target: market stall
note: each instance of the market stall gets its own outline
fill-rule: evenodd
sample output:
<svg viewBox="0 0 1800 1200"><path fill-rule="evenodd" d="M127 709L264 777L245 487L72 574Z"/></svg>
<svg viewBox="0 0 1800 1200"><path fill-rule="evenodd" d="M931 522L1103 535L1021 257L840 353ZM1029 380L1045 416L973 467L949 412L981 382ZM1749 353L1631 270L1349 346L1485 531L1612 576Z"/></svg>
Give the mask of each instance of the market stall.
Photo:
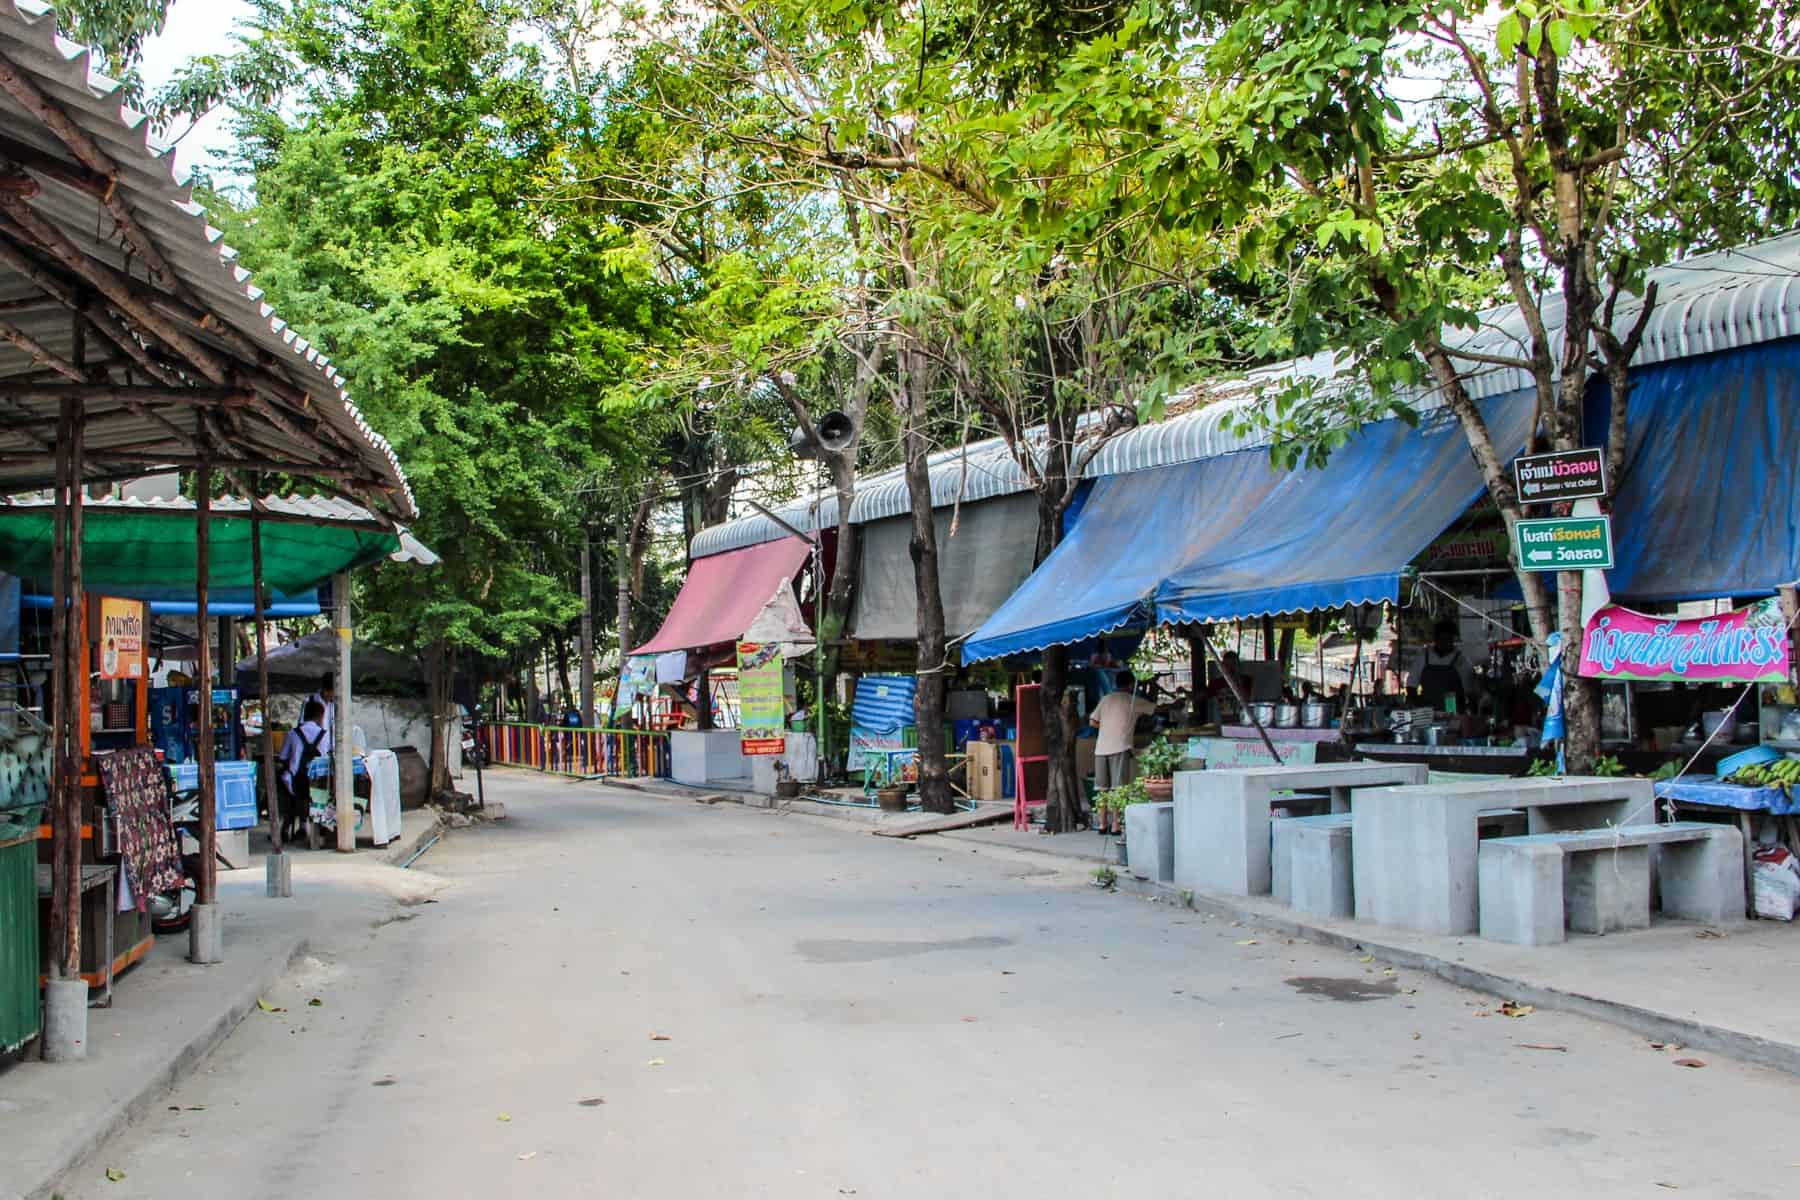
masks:
<svg viewBox="0 0 1800 1200"><path fill-rule="evenodd" d="M45 675L43 707L52 747L44 1057L65 1060L85 1055L88 984L83 978L84 837L105 768L129 762L133 795L155 760L146 747L117 750L105 761L83 738L91 728L87 663L108 653L91 624L84 529L89 486L161 471L191 471L196 502L192 556L180 565L191 581L197 621L205 629L213 567L208 520L214 493L228 478L253 495L263 475L310 481L316 490L351 499L387 523L412 517L413 503L396 458L350 403L329 360L272 314L174 174L168 154L150 140L115 82L89 73L87 55L67 53L52 12L0 6L0 269L0 414L0 496L50 488L45 583L51 602L48 636L28 664ZM201 849L190 954L199 963L217 962L220 952L215 904L212 705L200 704L198 738ZM248 530L254 604L261 618L261 514L252 509ZM210 678L210 647L202 636L197 676ZM140 899L151 881L128 881Z"/></svg>

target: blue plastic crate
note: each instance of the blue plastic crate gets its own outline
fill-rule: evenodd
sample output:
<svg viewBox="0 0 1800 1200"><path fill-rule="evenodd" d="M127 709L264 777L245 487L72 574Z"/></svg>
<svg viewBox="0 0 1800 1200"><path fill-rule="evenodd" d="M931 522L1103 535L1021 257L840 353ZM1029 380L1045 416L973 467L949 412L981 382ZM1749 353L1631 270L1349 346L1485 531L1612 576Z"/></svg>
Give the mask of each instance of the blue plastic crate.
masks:
<svg viewBox="0 0 1800 1200"><path fill-rule="evenodd" d="M215 793L216 827L221 830L249 829L258 823L257 782L257 764L252 761L232 761L215 762ZM198 786L198 763L189 762L174 765L172 769L176 791L190 791Z"/></svg>

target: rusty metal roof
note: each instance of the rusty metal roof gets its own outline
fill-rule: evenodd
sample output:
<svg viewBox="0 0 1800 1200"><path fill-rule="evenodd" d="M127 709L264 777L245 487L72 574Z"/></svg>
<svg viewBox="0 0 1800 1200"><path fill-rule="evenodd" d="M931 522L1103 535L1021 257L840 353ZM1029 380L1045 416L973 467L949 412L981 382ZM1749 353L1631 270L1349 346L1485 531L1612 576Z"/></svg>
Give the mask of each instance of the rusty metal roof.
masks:
<svg viewBox="0 0 1800 1200"><path fill-rule="evenodd" d="M416 516L412 494L393 449L363 418L344 390L347 381L326 356L277 316L174 172L172 154L152 137L146 117L125 105L120 84L90 70L87 52L57 36L54 13L36 0L0 0L0 495L46 486L53 481L52 448L63 399L79 395L86 409L84 474L91 479L120 478L162 467L193 468L203 455L220 469L291 474L354 497L385 521Z"/></svg>

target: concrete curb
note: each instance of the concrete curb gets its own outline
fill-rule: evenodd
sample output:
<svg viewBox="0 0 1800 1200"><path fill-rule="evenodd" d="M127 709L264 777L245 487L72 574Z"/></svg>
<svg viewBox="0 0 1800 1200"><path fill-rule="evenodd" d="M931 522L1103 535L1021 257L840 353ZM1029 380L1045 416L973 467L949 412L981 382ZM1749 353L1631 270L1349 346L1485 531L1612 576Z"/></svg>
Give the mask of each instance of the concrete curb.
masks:
<svg viewBox="0 0 1800 1200"><path fill-rule="evenodd" d="M127 1095L116 1097L99 1119L69 1134L64 1145L57 1148L52 1159L56 1164L44 1178L22 1194L25 1200L48 1200L67 1175L87 1162L114 1137L143 1118L204 1061L255 1008L257 1000L273 986L311 946L307 935L296 935L289 940L287 954L273 956L269 967L235 995L228 1006L189 1041L173 1050Z"/></svg>
<svg viewBox="0 0 1800 1200"><path fill-rule="evenodd" d="M382 860L391 865L398 865L434 838L442 836L450 827L440 813L432 822L422 828L416 835L409 838L404 834L382 850Z"/></svg>

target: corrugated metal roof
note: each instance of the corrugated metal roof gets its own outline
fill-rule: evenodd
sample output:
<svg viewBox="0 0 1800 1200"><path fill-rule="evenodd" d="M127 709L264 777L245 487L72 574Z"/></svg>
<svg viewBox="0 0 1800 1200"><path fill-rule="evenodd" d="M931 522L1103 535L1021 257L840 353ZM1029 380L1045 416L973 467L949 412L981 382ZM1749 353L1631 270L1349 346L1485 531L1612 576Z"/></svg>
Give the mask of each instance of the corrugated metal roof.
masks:
<svg viewBox="0 0 1800 1200"><path fill-rule="evenodd" d="M189 455L202 437L241 449L245 460L267 458L312 465L327 479L350 473L350 490L371 494L387 515L404 518L417 514L409 487L391 445L369 426L343 389L346 381L323 354L273 313L192 198L190 186L174 176L172 155L152 137L145 117L124 105L119 84L90 70L87 52L57 35L53 11L35 0L0 0L0 64L11 68L24 92L47 98L100 153L108 170L97 172L10 89L0 88L0 133L17 147L1 155L37 184L25 214L46 224L90 259L110 269L109 278L181 337L230 367L234 378L223 392L255 392L260 399L238 404L222 392L204 402L127 407L112 401L89 401L90 477L123 474L112 454ZM50 454L60 399L15 394L0 403L0 493L21 491L51 483ZM74 321L59 302L23 307L44 289L12 266L0 262L0 320L65 362L74 358ZM62 380L12 338L0 339L0 379L17 385ZM101 198L110 193L167 263L174 279L158 278ZM97 336L88 336L87 368L100 365L105 354L141 382L150 379L139 360ZM75 283L84 297L95 290L61 265L39 259L33 265L60 285ZM161 367L184 387L209 382L197 367L166 362ZM0 246L33 245L9 218ZM94 304L119 316L116 303L95 299Z"/></svg>
<svg viewBox="0 0 1800 1200"><path fill-rule="evenodd" d="M1746 246L1697 256L1652 271L1659 295L1633 366L1640 367L1800 335L1800 232ZM1340 356L1322 353L1252 371L1240 377L1206 382L1184 392L1182 403L1197 406L1165 420L1116 433L1087 464L1084 476L1094 478L1179 464L1267 444L1267 438L1237 431L1234 421L1273 390L1305 378L1327 386L1358 386ZM1026 491L1029 483L1003 440L995 437L932 455L930 462L934 508ZM1454 349L1489 355L1528 355L1528 333L1516 304L1481 312L1476 329L1448 331L1447 341ZM911 508L902 471L894 468L858 481L850 519L858 524L904 514ZM694 558L782 537L782 531L758 514L702 530L692 541ZM1481 399L1535 386L1528 373L1505 366L1479 366L1465 373L1470 396ZM1552 328L1552 360L1561 363L1562 299L1552 295L1543 300L1543 315ZM1614 320L1621 333L1630 329L1642 308L1639 300L1619 304ZM809 501L796 501L778 511L791 522L808 531ZM1402 396L1424 411L1441 405L1434 393L1423 389ZM827 524L836 524L835 497L831 498Z"/></svg>
<svg viewBox="0 0 1800 1200"><path fill-rule="evenodd" d="M391 524L360 506L336 497L278 496L264 496L257 502L268 521L341 526L387 532ZM193 520L198 509L195 500L184 497L134 498L110 497L84 500L85 511L123 511L152 514L164 514L173 519ZM388 556L391 561L434 565L439 557L403 528L393 528L401 547ZM243 497L228 495L213 499L210 508L214 514L227 517L245 517L251 512L251 503ZM50 508L53 502L46 494L0 499L0 508Z"/></svg>

